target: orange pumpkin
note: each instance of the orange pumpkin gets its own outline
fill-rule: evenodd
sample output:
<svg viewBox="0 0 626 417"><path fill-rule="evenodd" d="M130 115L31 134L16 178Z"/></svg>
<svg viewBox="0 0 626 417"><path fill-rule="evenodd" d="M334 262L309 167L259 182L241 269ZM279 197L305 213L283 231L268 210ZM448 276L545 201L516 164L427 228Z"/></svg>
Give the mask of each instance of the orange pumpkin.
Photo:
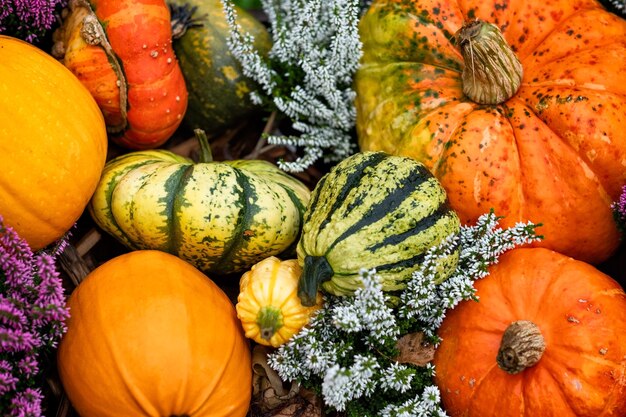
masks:
<svg viewBox="0 0 626 417"><path fill-rule="evenodd" d="M538 0L522 1L500 0L375 0L359 24L364 53L355 81L357 96L357 128L361 150L379 150L415 158L428 166L446 189L452 206L466 225L492 208L504 218L503 227L527 220L544 225L538 230L546 239L536 244L594 264L608 259L620 244L609 204L619 196L620 188L626 181L626 21L608 12L595 0Z"/></svg>
<svg viewBox="0 0 626 417"><path fill-rule="evenodd" d="M0 212L5 224L15 229L29 244L33 250L41 249L64 235L79 218L90 199L99 181L105 161L107 149L107 137L103 117L94 99L74 75L52 57L40 49L18 39L0 35L0 166Z"/></svg>
<svg viewBox="0 0 626 417"><path fill-rule="evenodd" d="M251 363L250 350L231 302L221 289L203 274L181 259L161 251L134 251L109 260L89 274L71 295L68 301L71 316L67 332L61 341L58 351L58 366L60 378L71 403L82 417L135 416L242 417L246 415L251 397Z"/></svg>
<svg viewBox="0 0 626 417"><path fill-rule="evenodd" d="M626 415L626 295L616 281L587 264L543 248L515 249L502 256L499 263L490 269L490 275L475 284L479 301L465 301L448 313L439 330L439 335L443 340L435 354L436 382L440 389L444 408L451 416L478 417L602 417Z"/></svg>
<svg viewBox="0 0 626 417"><path fill-rule="evenodd" d="M68 13L61 28L55 31L53 52L85 85L96 99L104 115L111 139L120 145L133 149L145 149L158 147L170 138L182 121L187 105L188 95L182 73L172 47L172 37L169 8L163 0L71 0Z"/></svg>

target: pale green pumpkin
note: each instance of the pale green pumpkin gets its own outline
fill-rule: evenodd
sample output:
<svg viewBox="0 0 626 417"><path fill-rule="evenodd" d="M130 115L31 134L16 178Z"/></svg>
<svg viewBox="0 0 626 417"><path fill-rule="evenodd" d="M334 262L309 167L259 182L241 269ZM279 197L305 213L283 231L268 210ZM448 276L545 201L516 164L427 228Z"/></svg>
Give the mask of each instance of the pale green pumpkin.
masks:
<svg viewBox="0 0 626 417"><path fill-rule="evenodd" d="M89 206L89 210L96 223L130 249L156 249L176 255L193 264L202 271L221 274L243 271L264 258L282 253L295 243L300 233L303 213L310 196L308 188L298 180L288 175L269 162L260 160L243 160L212 162L205 135L197 132L201 137L203 152L199 163L165 150L155 150L132 152L113 159L106 164L102 177Z"/></svg>

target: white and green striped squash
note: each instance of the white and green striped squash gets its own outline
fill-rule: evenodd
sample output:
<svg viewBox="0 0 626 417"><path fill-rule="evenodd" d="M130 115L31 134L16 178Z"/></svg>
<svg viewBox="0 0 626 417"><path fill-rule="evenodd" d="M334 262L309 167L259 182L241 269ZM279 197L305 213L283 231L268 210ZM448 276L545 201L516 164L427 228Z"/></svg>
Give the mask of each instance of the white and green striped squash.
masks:
<svg viewBox="0 0 626 417"><path fill-rule="evenodd" d="M350 295L363 284L359 272L363 268L370 270L375 269L381 280L384 291L393 291L401 289L421 263L427 250L452 234L459 234L460 222L456 213L449 207L446 192L438 181L424 165L409 158L389 155L382 152L360 152L345 159L331 169L316 185L305 213L302 234L297 246L298 260L304 269L299 282L298 294L304 306L314 302L316 291L320 289L334 295ZM458 249L437 265L441 280L447 278L454 270L458 261Z"/></svg>
<svg viewBox="0 0 626 417"><path fill-rule="evenodd" d="M311 194L304 184L285 173L269 162L261 160L238 160L219 162L211 161L211 154L204 132L197 130L201 145L200 162L196 163L189 159L165 150L150 150L127 153L110 160L105 166L100 182L87 208L97 225L132 250L155 249L177 255L206 273L225 274L243 271L269 256L280 254L294 247L300 234L304 211Z"/></svg>

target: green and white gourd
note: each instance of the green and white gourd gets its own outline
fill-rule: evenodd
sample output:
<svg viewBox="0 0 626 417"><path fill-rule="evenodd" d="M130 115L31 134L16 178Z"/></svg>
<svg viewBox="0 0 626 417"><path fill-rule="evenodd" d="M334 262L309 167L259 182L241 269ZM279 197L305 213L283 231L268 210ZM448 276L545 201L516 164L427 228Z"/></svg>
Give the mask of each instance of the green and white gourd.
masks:
<svg viewBox="0 0 626 417"><path fill-rule="evenodd" d="M99 184L88 207L92 217L99 226L132 250L145 249L156 249L176 255L207 273L225 274L244 271L266 257L280 254L294 247L300 235L304 211L311 193L303 183L285 173L269 162L261 160L241 160L213 162L205 133L199 130L195 133L200 140L202 150L199 163L165 150L150 150L127 153L111 160L106 164Z"/></svg>
<svg viewBox="0 0 626 417"><path fill-rule="evenodd" d="M455 212L449 207L445 190L425 166L409 158L389 155L382 152L361 152L343 160L321 179L313 191L305 214L302 234L297 247L298 260L303 267L298 293L303 305L310 306L319 287L327 293L341 296L353 294L363 284L359 272L363 268L370 270L375 269L381 280L384 291L395 291L405 287L405 283L419 267L428 249L460 231L460 221ZM442 281L452 274L458 261L458 250L442 260L438 267Z"/></svg>

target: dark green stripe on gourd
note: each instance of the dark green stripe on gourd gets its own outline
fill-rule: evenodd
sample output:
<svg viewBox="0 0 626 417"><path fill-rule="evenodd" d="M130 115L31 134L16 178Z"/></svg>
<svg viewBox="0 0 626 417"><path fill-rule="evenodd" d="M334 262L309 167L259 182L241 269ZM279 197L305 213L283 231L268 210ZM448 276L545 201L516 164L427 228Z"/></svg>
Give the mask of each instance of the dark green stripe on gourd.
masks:
<svg viewBox="0 0 626 417"><path fill-rule="evenodd" d="M181 238L179 218L177 214L184 203L184 195L178 191L184 189L185 185L193 172L193 165L183 166L166 181L165 186L168 190L166 206L167 205L166 211L162 215L166 216L167 220L168 229L162 231L168 234L168 240L166 246L158 249L171 253L176 254L180 253Z"/></svg>
<svg viewBox="0 0 626 417"><path fill-rule="evenodd" d="M460 222L455 212L450 209L445 191L435 177L420 163L409 158L388 155L381 152L361 152L342 161L320 180L313 192L305 217L302 235L297 247L298 259L304 268L299 287L299 295L304 305L310 305L319 288L336 295L349 295L362 285L359 272L363 268L370 270L375 268L386 292L403 288L406 281L420 265L427 250L452 234L459 233ZM441 280L447 278L456 265L458 251L441 263Z"/></svg>
<svg viewBox="0 0 626 417"><path fill-rule="evenodd" d="M237 262L237 258L241 256L240 254L246 243L246 230L253 230L260 225L254 225L254 216L261 210L256 203L256 191L248 179L239 169L233 168L233 171L236 178L239 200L238 204L241 208L247 206L247 210L239 210L234 233L233 238L229 241L220 257L214 261L216 269L228 269L230 263Z"/></svg>
<svg viewBox="0 0 626 417"><path fill-rule="evenodd" d="M244 119L257 110L249 98L249 93L257 88L251 80L244 76L239 61L232 55L227 44L229 29L220 0L170 0L169 3L172 14L174 42L173 47L185 79L188 91L188 105L184 121L190 128L201 128L208 132L219 131ZM267 53L271 46L271 39L264 25L243 9L236 7L237 22L241 27L243 33L249 33L255 38L254 45L256 50L263 54ZM179 21L189 18L193 19L191 24ZM195 10L191 16L185 16L194 6Z"/></svg>

